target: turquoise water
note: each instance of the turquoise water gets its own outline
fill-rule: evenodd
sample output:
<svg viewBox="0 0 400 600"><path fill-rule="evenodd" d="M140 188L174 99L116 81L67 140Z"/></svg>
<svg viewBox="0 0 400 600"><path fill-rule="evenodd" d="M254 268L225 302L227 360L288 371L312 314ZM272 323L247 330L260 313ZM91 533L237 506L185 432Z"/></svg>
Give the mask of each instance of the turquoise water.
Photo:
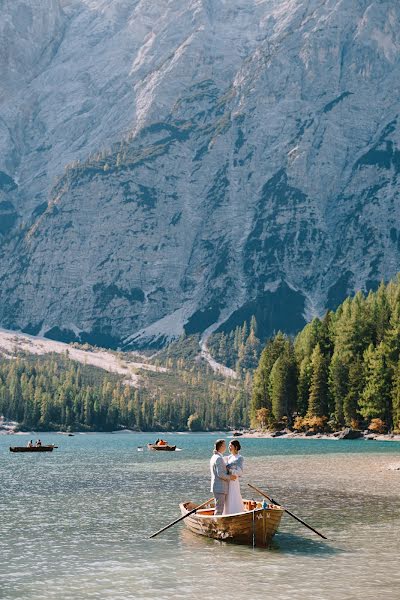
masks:
<svg viewBox="0 0 400 600"><path fill-rule="evenodd" d="M390 468L400 464L400 443L324 440L241 439L246 469L242 482L242 496L253 497L245 482L251 482L267 491L330 538L325 542L286 516L270 550L263 550L231 545L194 536L180 524L151 541L147 536L178 516L178 502L185 500L204 501L210 496L208 462L214 440L222 434L162 434L183 451L174 453L138 452L137 447L155 439L155 434L78 434L73 437L54 434L40 434L44 443L55 443L60 447L49 454L11 454L8 445L25 445L29 436L0 436L0 599L128 599L217 598L229 595L238 598L320 599L376 598L379 593L390 599L399 598L400 518L400 472Z"/></svg>

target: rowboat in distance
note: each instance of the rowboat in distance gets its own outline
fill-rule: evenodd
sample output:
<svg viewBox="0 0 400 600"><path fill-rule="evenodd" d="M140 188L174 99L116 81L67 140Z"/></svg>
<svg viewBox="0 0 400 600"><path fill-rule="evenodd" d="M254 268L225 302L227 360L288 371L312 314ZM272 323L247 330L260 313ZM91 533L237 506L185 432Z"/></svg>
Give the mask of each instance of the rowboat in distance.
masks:
<svg viewBox="0 0 400 600"><path fill-rule="evenodd" d="M54 448L58 448L58 446L54 445L43 445L41 446L34 446L30 447L26 446L18 447L19 446L9 448L11 452L52 452Z"/></svg>
<svg viewBox="0 0 400 600"><path fill-rule="evenodd" d="M151 444L150 443L146 445L149 450L162 451L175 451L176 449L176 445L161 444L157 443Z"/></svg>
<svg viewBox="0 0 400 600"><path fill-rule="evenodd" d="M245 512L228 515L215 516L212 502L208 507L201 509L184 519L187 528L194 533L214 539L241 544L253 545L259 547L267 547L278 529L284 510L283 508L274 504L268 504L244 499ZM192 502L184 502L179 505L182 517L195 508L196 504Z"/></svg>

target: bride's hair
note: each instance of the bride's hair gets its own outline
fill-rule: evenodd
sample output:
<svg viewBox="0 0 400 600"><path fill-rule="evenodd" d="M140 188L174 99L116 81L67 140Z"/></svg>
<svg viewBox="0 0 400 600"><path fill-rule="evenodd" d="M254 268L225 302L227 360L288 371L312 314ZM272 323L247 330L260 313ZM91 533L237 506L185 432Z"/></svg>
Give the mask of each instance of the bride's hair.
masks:
<svg viewBox="0 0 400 600"><path fill-rule="evenodd" d="M239 452L241 448L240 442L237 440L232 440L231 443L236 449Z"/></svg>

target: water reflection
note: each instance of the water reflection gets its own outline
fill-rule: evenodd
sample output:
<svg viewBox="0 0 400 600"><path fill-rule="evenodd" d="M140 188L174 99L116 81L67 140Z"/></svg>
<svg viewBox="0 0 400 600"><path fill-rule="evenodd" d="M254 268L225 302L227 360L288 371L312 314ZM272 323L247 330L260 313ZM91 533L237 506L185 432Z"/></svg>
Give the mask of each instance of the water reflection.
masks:
<svg viewBox="0 0 400 600"><path fill-rule="evenodd" d="M202 550L206 547L218 548L220 556L225 554L229 546L229 555L235 555L242 556L250 551L264 553L268 554L272 552L277 553L315 555L324 556L333 555L344 552L342 548L334 546L331 541L326 542L310 539L306 537L292 533L277 533L268 548L252 548L245 546L240 546L227 542L213 539L197 535L191 532L187 528L182 528L179 534L180 543L187 549L192 550Z"/></svg>
<svg viewBox="0 0 400 600"><path fill-rule="evenodd" d="M320 541L292 533L284 532L276 535L273 539L270 547L271 551L287 554L297 554L325 556L334 555L344 552L343 548L337 547L330 541Z"/></svg>

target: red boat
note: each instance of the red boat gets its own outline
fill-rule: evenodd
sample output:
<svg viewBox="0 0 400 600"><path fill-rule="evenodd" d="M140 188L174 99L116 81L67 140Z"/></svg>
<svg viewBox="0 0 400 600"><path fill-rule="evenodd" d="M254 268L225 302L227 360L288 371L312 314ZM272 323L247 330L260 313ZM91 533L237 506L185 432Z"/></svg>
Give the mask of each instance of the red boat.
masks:
<svg viewBox="0 0 400 600"><path fill-rule="evenodd" d="M161 444L159 443L155 443L153 444L147 444L148 449L158 451L175 451L176 449L176 445L169 445L166 443Z"/></svg>

